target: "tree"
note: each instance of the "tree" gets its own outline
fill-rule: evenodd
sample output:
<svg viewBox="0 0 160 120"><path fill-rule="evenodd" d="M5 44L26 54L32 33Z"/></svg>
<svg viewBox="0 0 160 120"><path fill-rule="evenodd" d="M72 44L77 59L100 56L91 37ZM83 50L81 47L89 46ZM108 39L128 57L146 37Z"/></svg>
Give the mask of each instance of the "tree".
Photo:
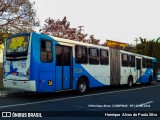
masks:
<svg viewBox="0 0 160 120"><path fill-rule="evenodd" d="M86 38L88 34L86 34L82 33L82 29L83 31L82 27L84 26L79 26L77 30L77 28L71 28L70 26L70 22L67 21L67 17L65 17L61 20L55 20L51 18L46 19L45 22L44 26L40 30L41 33L44 33L52 36L59 37L72 40L78 41L85 42L93 44L98 44L99 42L99 40L95 39L94 35L91 35L88 40L87 38Z"/></svg>
<svg viewBox="0 0 160 120"><path fill-rule="evenodd" d="M91 38L87 41L92 44L96 44L99 45L100 40L96 39L95 39L94 35L89 35L91 36L88 38Z"/></svg>
<svg viewBox="0 0 160 120"><path fill-rule="evenodd" d="M133 44L127 44L129 45L125 46L123 50L126 51L131 52L135 52L135 46L131 45Z"/></svg>
<svg viewBox="0 0 160 120"><path fill-rule="evenodd" d="M139 40L142 42L139 44L137 44L134 50L135 53L142 54L148 56L154 57L158 59L159 61L160 59L160 55L158 51L159 51L160 45L160 41L159 43L160 37L156 39L150 40L145 39L147 38L143 38L139 37Z"/></svg>
<svg viewBox="0 0 160 120"><path fill-rule="evenodd" d="M35 26L39 25L39 22L37 18L36 20L36 12L33 7L34 3L32 3L28 0L0 0L0 32L3 33L14 33L26 31L30 31L34 28L32 27Z"/></svg>
<svg viewBox="0 0 160 120"><path fill-rule="evenodd" d="M78 30L75 28L70 28L70 22L68 22L66 17L65 17L61 20L55 20L51 18L46 19L45 22L44 27L41 29L40 30L41 33L43 33L57 37L61 37L62 38L74 40L79 41L83 41L87 35L88 34L82 34L80 30Z"/></svg>

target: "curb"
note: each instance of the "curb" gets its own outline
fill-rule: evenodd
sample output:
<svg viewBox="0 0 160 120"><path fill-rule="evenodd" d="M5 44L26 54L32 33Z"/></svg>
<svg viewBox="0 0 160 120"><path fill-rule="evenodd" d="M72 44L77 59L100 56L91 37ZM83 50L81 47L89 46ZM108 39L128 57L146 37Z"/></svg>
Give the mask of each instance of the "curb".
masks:
<svg viewBox="0 0 160 120"><path fill-rule="evenodd" d="M34 94L38 94L36 93L24 91L20 91L16 90L15 91L11 90L2 90L4 91L0 91L0 98L3 97L5 97L15 95L25 95Z"/></svg>
<svg viewBox="0 0 160 120"><path fill-rule="evenodd" d="M8 94L9 93L0 93L0 97L6 97Z"/></svg>
<svg viewBox="0 0 160 120"><path fill-rule="evenodd" d="M5 97L9 95L15 94L19 94L20 92L21 91L16 91L15 89L15 91L8 89L6 90L4 90L0 91L0 97Z"/></svg>

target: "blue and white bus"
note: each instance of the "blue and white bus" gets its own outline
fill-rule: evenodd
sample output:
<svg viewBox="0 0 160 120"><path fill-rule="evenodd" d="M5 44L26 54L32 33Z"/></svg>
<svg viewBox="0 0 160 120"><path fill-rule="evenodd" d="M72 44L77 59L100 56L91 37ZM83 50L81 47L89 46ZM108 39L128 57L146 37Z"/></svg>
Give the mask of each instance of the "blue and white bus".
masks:
<svg viewBox="0 0 160 120"><path fill-rule="evenodd" d="M156 76L154 68L154 63L157 63L156 58L140 55L125 51L112 49L104 46L95 45L76 41L53 37L44 34L40 34L34 32L30 33L26 33L16 34L9 37L5 40L4 58L3 67L4 74L3 75L3 83L5 88L19 89L22 90L38 92L54 92L64 90L76 90L80 94L84 94L88 88L113 85L122 85L126 84L128 87L132 87L133 84L140 83L150 83L154 80L156 80Z"/></svg>

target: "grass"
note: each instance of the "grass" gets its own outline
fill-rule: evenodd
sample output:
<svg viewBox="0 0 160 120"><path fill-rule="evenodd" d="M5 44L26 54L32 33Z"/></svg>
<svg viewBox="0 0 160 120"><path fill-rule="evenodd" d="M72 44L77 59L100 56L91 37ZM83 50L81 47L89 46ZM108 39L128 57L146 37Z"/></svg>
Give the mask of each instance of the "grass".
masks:
<svg viewBox="0 0 160 120"><path fill-rule="evenodd" d="M0 68L0 90L3 90L3 86L2 73L2 68Z"/></svg>

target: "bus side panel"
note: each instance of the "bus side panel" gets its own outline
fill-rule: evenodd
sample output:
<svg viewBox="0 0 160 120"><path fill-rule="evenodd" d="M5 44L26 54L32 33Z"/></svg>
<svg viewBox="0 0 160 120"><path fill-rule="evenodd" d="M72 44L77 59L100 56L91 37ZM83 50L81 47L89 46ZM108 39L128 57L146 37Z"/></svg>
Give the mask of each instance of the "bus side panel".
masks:
<svg viewBox="0 0 160 120"><path fill-rule="evenodd" d="M62 90L62 80L61 82L62 78L62 66L56 66L56 83L55 81L56 87L56 91L61 90Z"/></svg>
<svg viewBox="0 0 160 120"><path fill-rule="evenodd" d="M32 33L32 37L31 41L32 39L31 44L31 54L30 52L31 56L31 59L30 64L31 62L30 67L30 80L35 80L36 84L36 91L38 91L38 79L39 77L37 67L38 69L38 64L37 63L40 52L38 49L34 49L36 48L39 48L38 39L37 37L39 36L35 33Z"/></svg>
<svg viewBox="0 0 160 120"><path fill-rule="evenodd" d="M80 77L85 76L89 81L89 86L90 88L94 87L98 87L103 86L110 85L110 59L109 60L109 64L103 65L102 66L99 62L98 66L97 64L88 64L90 63L84 64L79 64L74 61L76 61L74 57L76 56L73 56L73 89L76 89L77 84L77 80L78 81ZM109 56L110 57L110 53Z"/></svg>
<svg viewBox="0 0 160 120"><path fill-rule="evenodd" d="M50 40L52 41L53 39L45 35L44 35L33 33L32 38L31 56L31 63L30 78L31 80L35 80L36 82L36 91L38 92L43 91L54 92L55 90L55 62L52 61L51 63L44 63L41 61L40 54L41 56L40 49L40 44L41 38L45 39ZM53 51L54 49L54 43L52 43ZM54 60L54 55L53 58Z"/></svg>
<svg viewBox="0 0 160 120"><path fill-rule="evenodd" d="M70 87L71 76L69 75L71 75L70 72L67 71L70 71L70 66L66 66L63 68L64 72L63 75L64 73L65 78L63 78L63 89L69 89Z"/></svg>
<svg viewBox="0 0 160 120"><path fill-rule="evenodd" d="M136 77L136 71L134 67L125 67L121 66L121 79L120 84L122 85L127 84L128 80L128 79L130 75L133 76L133 83L135 83L137 79L135 79Z"/></svg>
<svg viewBox="0 0 160 120"><path fill-rule="evenodd" d="M107 79L102 78L102 79L99 77L96 76L99 75L95 72L98 72L94 70L96 69L100 71L99 72L103 71L101 70L98 68L97 69L98 65L83 65L74 63L73 72L73 88L75 91L77 84L77 82L81 76L86 76L88 78L89 82L89 86L90 88L95 87L104 86L109 85L107 78L108 79L109 79L109 75L108 77L105 78ZM108 71L106 68L106 75Z"/></svg>
<svg viewBox="0 0 160 120"><path fill-rule="evenodd" d="M53 88L53 84L52 81L53 83L52 79L53 81L53 76L51 76L52 72L45 71L47 72L41 72L40 71L39 76L40 74L39 79L40 77L39 82L39 90L42 91L48 91L53 90L54 86Z"/></svg>
<svg viewBox="0 0 160 120"><path fill-rule="evenodd" d="M153 78L153 70L150 68L146 68L144 74L143 72L142 78L140 82L142 83L146 83L149 82L149 77L152 76Z"/></svg>
<svg viewBox="0 0 160 120"><path fill-rule="evenodd" d="M137 81L141 83L146 83L148 80L148 76L150 76L146 73L149 73L145 71L148 70L146 68L142 68L142 76L140 81Z"/></svg>

